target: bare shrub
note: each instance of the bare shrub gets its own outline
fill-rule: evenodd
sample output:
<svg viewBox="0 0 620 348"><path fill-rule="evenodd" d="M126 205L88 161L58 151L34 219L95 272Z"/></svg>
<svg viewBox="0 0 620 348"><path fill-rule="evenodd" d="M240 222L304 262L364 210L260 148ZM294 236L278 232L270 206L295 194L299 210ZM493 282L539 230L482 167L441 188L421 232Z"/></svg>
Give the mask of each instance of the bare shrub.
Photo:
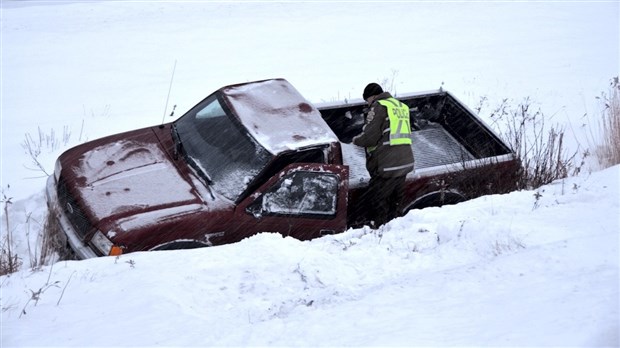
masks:
<svg viewBox="0 0 620 348"><path fill-rule="evenodd" d="M389 77L384 78L379 81L379 83L385 91L390 91L392 95L396 96L397 95L396 86L396 79L398 75L398 70L392 69L391 72L391 76Z"/></svg>
<svg viewBox="0 0 620 348"><path fill-rule="evenodd" d="M62 146L66 146L69 142L71 137L71 132L68 126L64 126L61 136L57 135L55 130L51 129L49 133L43 132L39 126L38 132L34 137L29 133L25 133L25 138L21 145L25 152L29 155L31 162L31 166L25 168L35 171L41 171L45 176L49 176L49 174L41 162L40 157L43 149L47 149L49 151L54 151Z"/></svg>
<svg viewBox="0 0 620 348"><path fill-rule="evenodd" d="M2 193L2 200L0 201L3 205L5 216L6 235L3 236L2 243L0 247L0 275L6 275L18 271L22 263L21 258L13 251L14 244L9 217L9 207L12 203L12 197L7 197L3 188Z"/></svg>
<svg viewBox="0 0 620 348"><path fill-rule="evenodd" d="M604 103L604 108L600 125L602 137L598 142L599 143L595 150L595 154L600 164L605 168L620 164L620 84L619 77L616 77L611 80L609 94L602 93L601 97L596 97Z"/></svg>
<svg viewBox="0 0 620 348"><path fill-rule="evenodd" d="M66 239L59 226L54 215L49 209L46 213L44 222L42 223L32 218L31 213L27 214L26 225L26 235L29 236L32 221L40 226L36 230L38 234L35 246L31 247L30 242L28 242L28 252L30 260L30 267L34 269L40 268L46 265L52 264L59 260L69 260L74 259L74 254L69 248L66 243Z"/></svg>
<svg viewBox="0 0 620 348"><path fill-rule="evenodd" d="M30 263L30 268L35 268L41 265L40 255L38 246L38 242L33 249L30 242L31 224L34 222L40 225L40 223L34 219L31 212L26 215L26 221L25 225L26 233L25 232L26 237L28 252ZM37 233L37 242L41 236L41 233Z"/></svg>
<svg viewBox="0 0 620 348"><path fill-rule="evenodd" d="M50 170L44 166L44 162L40 159L43 153L51 153L63 147L65 147L70 143L72 136L69 126L64 125L59 133L54 128L47 132L43 131L39 126L36 134L26 133L23 141L21 145L25 152L30 157L30 164L24 166L28 169L40 173L40 176L50 176ZM36 268L54 262L57 258L64 259L71 259L73 256L67 248L58 226L53 220L55 218L48 212L42 227L43 232L38 234L36 245L34 250L28 242L29 259L31 268ZM3 267L12 258L17 258L12 253L12 243L11 236L9 233L2 247L3 259L2 257ZM32 213L27 213L25 235L30 236L30 225L33 221L39 224L39 232L41 228L41 222L32 219ZM84 126L84 121L82 121L82 128L80 131L79 140L81 140ZM5 196L5 211L7 210L6 206L10 203L10 198L7 203ZM21 266L21 262L16 267L15 272ZM8 227L8 214L7 216L7 229ZM14 261L11 265L15 265Z"/></svg>
<svg viewBox="0 0 620 348"><path fill-rule="evenodd" d="M12 252L11 242L9 238L5 238L2 242L0 253L0 276L16 272L20 269L22 262L18 255Z"/></svg>
<svg viewBox="0 0 620 348"><path fill-rule="evenodd" d="M490 116L493 126L513 150L522 166L517 183L518 189L529 189L536 188L562 178L578 173L584 162L576 165L577 151L568 154L565 145L565 128L558 124L547 127L546 118L540 109L532 109L532 100L528 98L514 107L508 99L504 99L498 107L494 109ZM588 152L584 152L583 157L588 156Z"/></svg>

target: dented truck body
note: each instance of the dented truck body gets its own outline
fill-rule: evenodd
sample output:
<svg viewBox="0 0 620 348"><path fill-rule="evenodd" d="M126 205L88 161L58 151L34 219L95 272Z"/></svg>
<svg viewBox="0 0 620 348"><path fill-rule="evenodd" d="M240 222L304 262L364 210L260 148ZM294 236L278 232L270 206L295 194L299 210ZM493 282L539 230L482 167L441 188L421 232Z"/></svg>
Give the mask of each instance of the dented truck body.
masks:
<svg viewBox="0 0 620 348"><path fill-rule="evenodd" d="M80 259L140 251L192 248L233 243L261 232L274 232L304 240L340 232L367 224L367 213L360 202L369 179L363 149L350 144L351 138L362 130L365 104L361 102L324 104L317 107L308 101L284 79L273 79L223 87L203 100L174 122L113 135L88 142L67 150L57 160L54 174L48 178L46 191L50 212L72 251ZM512 189L518 164L509 148L468 109L448 92L436 91L397 96L412 109L413 143L417 169L408 176L402 214L411 209L454 203L484 194L506 192Z"/></svg>

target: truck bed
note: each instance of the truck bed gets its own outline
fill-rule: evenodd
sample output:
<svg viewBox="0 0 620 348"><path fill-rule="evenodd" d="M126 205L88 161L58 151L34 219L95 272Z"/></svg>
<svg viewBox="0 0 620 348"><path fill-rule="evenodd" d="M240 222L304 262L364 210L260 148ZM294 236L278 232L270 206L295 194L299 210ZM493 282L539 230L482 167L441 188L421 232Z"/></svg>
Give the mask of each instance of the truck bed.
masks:
<svg viewBox="0 0 620 348"><path fill-rule="evenodd" d="M415 130L413 133L412 146L415 158L414 172L410 173L412 176L424 169L444 166L456 163L461 163L476 159L473 155L453 137L439 124L434 123L430 124L423 129ZM357 186L364 186L370 178L365 166L365 149L352 144L343 143L342 146L344 164L349 166L350 170L350 185Z"/></svg>
<svg viewBox="0 0 620 348"><path fill-rule="evenodd" d="M484 159L502 160L512 158L511 151L491 129L487 126L468 108L448 92L436 91L415 93L395 97L410 107L412 129L413 127L412 144L415 161L415 170L408 176L419 176L431 172L446 172L455 165L462 169L464 164L470 166L485 163ZM365 166L365 153L363 148L351 144L351 139L362 131L367 105L362 100L355 102L320 104L318 108L323 118L338 137L342 145L343 161L350 169L350 183L353 187L365 185L370 178Z"/></svg>

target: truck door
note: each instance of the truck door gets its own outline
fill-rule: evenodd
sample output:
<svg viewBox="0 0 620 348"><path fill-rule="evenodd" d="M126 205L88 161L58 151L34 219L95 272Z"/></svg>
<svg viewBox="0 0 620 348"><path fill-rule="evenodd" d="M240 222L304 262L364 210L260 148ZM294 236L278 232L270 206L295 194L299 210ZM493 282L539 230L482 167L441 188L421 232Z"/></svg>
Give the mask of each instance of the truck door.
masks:
<svg viewBox="0 0 620 348"><path fill-rule="evenodd" d="M262 232L276 232L302 240L307 240L344 231L347 227L348 166L313 163L311 164L291 164L270 179L255 192L239 204L235 210L234 224L235 232L240 239Z"/></svg>

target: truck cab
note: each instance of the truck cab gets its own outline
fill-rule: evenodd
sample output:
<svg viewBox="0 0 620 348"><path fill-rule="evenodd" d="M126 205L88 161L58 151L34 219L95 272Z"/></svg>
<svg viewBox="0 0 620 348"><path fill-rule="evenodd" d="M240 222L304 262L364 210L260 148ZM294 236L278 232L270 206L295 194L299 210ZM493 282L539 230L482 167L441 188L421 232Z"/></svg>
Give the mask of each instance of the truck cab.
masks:
<svg viewBox="0 0 620 348"><path fill-rule="evenodd" d="M57 160L55 173L48 179L47 194L49 209L68 244L79 259L144 250L159 250L210 246L235 242L259 232L277 232L305 240L347 229L348 168L343 164L339 140L320 116L320 112L283 78L223 87L203 100L174 122L113 135L82 144L66 151Z"/></svg>

